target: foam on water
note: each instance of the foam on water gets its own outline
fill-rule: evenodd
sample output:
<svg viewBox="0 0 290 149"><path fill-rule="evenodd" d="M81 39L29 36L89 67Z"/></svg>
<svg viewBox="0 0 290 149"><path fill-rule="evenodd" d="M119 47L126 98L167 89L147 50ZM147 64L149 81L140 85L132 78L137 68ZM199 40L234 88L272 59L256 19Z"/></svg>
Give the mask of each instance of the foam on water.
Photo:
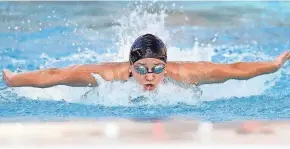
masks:
<svg viewBox="0 0 290 149"><path fill-rule="evenodd" d="M108 106L130 106L138 104L166 105L170 105L179 103L194 104L207 100L217 100L223 98L240 97L244 97L263 94L266 90L271 88L280 77L280 71L274 74L261 76L245 81L232 80L219 84L203 85L199 87L203 93L199 98L199 91L195 86L187 88L176 85L170 81L160 85L157 91L153 92L143 92L139 85L132 79L126 82L115 81L113 82L107 82L103 80L98 75L94 75L101 84L95 88L85 87L79 87L57 86L43 89L27 87L15 88L12 90L19 95L32 99L51 100L64 100L70 102L75 102L91 104L100 104ZM167 15L165 8L157 12L142 11L143 5L139 5L134 9L125 11L130 13L125 13L115 21L120 25L114 28L117 49L115 53L111 51L103 54L98 54L94 51L89 49L83 51L57 60L44 54L41 56L46 59L46 63L40 68L44 68L58 66L64 63L74 62L83 64L83 63L95 61L99 62L106 61L127 61L130 47L133 41L139 36L146 33L151 33L160 37L168 46L168 61L212 61L214 56L222 56L226 58L226 62L242 61L246 57L251 56L261 60L267 60L272 57L250 51L250 47L244 47L246 52L240 53L237 48L224 46L230 50L232 54L228 55L223 53L215 52L214 48L220 48L213 45L215 39L209 43L201 43L196 39L195 44L190 48L182 48L172 46L170 42L172 38L171 34L165 23ZM139 97L145 98L136 103L135 99ZM181 28L179 31L184 32ZM221 60L220 62L225 62Z"/></svg>

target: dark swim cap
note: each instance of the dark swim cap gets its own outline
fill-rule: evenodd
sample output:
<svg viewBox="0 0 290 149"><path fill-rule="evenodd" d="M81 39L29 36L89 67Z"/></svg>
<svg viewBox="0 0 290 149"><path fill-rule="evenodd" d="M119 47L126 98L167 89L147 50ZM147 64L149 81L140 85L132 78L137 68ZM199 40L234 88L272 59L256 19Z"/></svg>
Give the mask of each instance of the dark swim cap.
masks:
<svg viewBox="0 0 290 149"><path fill-rule="evenodd" d="M167 50L165 44L157 37L151 34L146 34L137 38L132 45L130 51L129 60L131 64L132 64L141 59L146 58L155 58L164 61L166 64L167 58Z"/></svg>

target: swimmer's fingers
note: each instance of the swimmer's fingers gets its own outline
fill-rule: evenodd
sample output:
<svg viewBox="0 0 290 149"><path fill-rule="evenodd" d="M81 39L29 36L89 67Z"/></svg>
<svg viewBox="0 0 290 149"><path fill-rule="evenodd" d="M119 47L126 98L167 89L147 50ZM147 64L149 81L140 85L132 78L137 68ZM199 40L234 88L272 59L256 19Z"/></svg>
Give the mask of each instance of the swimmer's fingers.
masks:
<svg viewBox="0 0 290 149"><path fill-rule="evenodd" d="M280 68L284 63L290 59L290 51L289 50L285 52L280 55L276 58L275 62L278 66Z"/></svg>
<svg viewBox="0 0 290 149"><path fill-rule="evenodd" d="M287 51L282 54L285 54L285 59L288 60L290 59L290 50Z"/></svg>
<svg viewBox="0 0 290 149"><path fill-rule="evenodd" d="M12 85L11 81L14 74L9 70L5 69L3 69L2 72L2 78L6 84L8 86L12 86Z"/></svg>

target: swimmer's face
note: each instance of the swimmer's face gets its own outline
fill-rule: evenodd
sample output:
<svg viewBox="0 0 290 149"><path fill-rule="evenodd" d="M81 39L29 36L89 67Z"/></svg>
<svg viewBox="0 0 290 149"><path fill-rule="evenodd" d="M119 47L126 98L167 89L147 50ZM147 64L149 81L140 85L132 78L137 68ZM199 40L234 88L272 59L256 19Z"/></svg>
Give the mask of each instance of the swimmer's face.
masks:
<svg viewBox="0 0 290 149"><path fill-rule="evenodd" d="M155 90L159 83L160 83L163 81L165 73L165 68L164 68L166 64L162 61L158 59L152 58L145 58L137 61L132 65L131 66L132 74L135 79L144 89L145 90ZM147 71L148 68L148 73Z"/></svg>

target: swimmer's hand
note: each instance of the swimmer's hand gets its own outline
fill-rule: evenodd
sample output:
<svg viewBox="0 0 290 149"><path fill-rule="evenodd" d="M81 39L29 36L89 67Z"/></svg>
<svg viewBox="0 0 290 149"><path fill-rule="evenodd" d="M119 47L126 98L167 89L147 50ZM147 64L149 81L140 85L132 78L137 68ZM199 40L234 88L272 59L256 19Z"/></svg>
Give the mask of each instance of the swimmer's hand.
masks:
<svg viewBox="0 0 290 149"><path fill-rule="evenodd" d="M14 74L10 71L6 69L3 69L2 73L2 77L3 81L7 84L6 85L10 87L13 86L12 77L13 79Z"/></svg>
<svg viewBox="0 0 290 149"><path fill-rule="evenodd" d="M276 58L274 62L278 68L282 67L284 63L288 61L289 59L290 61L290 51L287 51L283 53Z"/></svg>

